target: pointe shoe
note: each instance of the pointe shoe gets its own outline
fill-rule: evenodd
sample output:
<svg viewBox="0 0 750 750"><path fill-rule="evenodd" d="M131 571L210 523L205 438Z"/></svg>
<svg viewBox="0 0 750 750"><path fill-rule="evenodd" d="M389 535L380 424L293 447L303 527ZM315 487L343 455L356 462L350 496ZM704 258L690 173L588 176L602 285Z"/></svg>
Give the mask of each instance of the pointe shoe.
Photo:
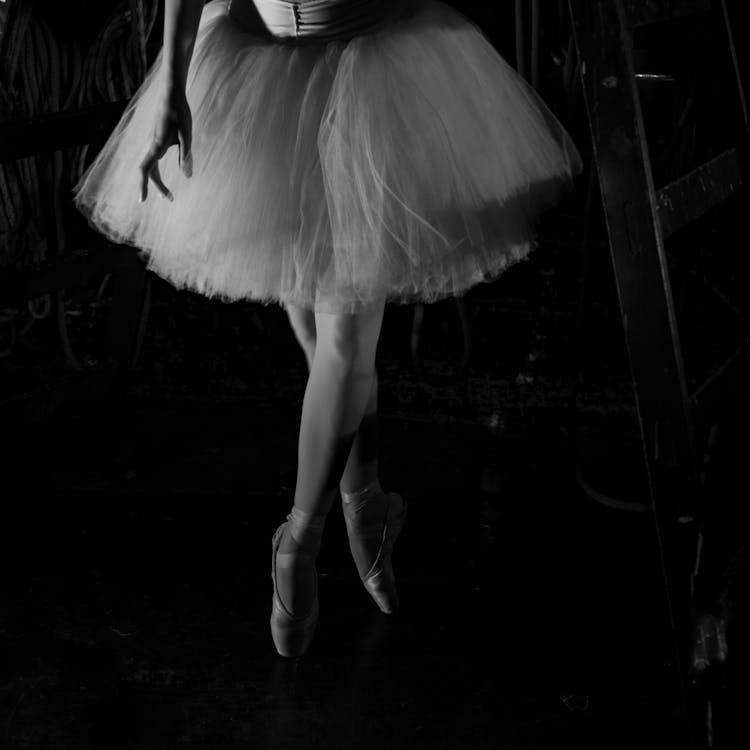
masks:
<svg viewBox="0 0 750 750"><path fill-rule="evenodd" d="M365 524L349 503L343 502L344 515L350 547L354 558L365 555L366 542L380 540L380 546L370 568L360 577L365 588L383 613L390 614L398 609L399 603L391 557L394 545L403 527L407 513L407 503L397 492L383 493L377 485L380 494L385 494L388 499L385 515L382 520Z"/></svg>
<svg viewBox="0 0 750 750"><path fill-rule="evenodd" d="M303 615L295 615L289 611L279 597L276 575L277 567L290 567L300 559L314 565L315 557L304 549L286 553L277 552L288 521L294 523L293 513L287 516L287 521L279 526L272 539L272 574L273 592L270 624L273 641L279 655L291 658L302 656L308 649L313 639L319 615L319 609L317 585L317 571L315 575L313 603L309 612Z"/></svg>

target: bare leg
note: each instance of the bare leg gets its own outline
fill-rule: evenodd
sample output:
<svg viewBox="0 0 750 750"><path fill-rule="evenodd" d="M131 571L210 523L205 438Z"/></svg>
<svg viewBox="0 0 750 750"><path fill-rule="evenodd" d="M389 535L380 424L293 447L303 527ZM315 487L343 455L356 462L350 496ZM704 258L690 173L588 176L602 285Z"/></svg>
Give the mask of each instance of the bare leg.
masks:
<svg viewBox="0 0 750 750"><path fill-rule="evenodd" d="M378 373L376 367L373 372L372 383L364 415L360 424L339 485L342 493L348 493L353 492L377 480L379 475L378 446Z"/></svg>
<svg viewBox="0 0 750 750"><path fill-rule="evenodd" d="M314 352L309 361L310 372L303 402L299 439L297 480L294 499L294 507L316 516L325 516L329 511L346 466L371 393L377 344L381 328L384 306L383 301L354 316L315 313L316 340ZM292 612L304 612L310 609L314 593L314 570L308 567L295 566L278 571L280 595ZM293 552L303 546L286 528L279 547L279 553ZM312 546L310 551L317 555L317 549Z"/></svg>
<svg viewBox="0 0 750 750"><path fill-rule="evenodd" d="M354 492L378 479L379 473L378 450L378 375L376 367L373 373L373 379L363 418L357 432L339 485L342 493ZM316 337L315 316L313 311L287 304L286 308L293 331L304 353L309 369L311 368L316 349Z"/></svg>

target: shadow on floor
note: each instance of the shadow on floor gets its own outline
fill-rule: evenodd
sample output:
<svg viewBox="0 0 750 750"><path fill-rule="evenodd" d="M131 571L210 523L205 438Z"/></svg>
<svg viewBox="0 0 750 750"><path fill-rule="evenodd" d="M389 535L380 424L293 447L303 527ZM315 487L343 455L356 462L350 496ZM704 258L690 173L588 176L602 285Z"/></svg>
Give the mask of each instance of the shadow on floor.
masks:
<svg viewBox="0 0 750 750"><path fill-rule="evenodd" d="M410 501L410 517L393 556L403 608L394 616L381 615L362 588L348 550L342 514L337 504L329 519L319 560L321 618L311 652L297 662L276 656L270 636L270 539L292 502L298 417L293 404L163 405L134 398L127 404L127 431L120 436L119 459L110 463L95 407L16 433L3 451L8 461L0 632L0 727L5 748L116 748L577 748L687 747L679 711L679 691L652 522L647 515L619 513L593 503L575 484L562 431L516 427L498 438L475 426L381 417L381 479L385 489L397 489ZM602 436L590 442L604 458L612 448Z"/></svg>

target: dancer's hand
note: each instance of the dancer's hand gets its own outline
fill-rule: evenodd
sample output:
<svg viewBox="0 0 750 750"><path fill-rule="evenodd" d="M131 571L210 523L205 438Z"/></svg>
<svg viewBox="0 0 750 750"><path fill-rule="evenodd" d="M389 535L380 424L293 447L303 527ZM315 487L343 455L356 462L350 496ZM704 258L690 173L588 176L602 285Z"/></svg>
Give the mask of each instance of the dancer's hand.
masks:
<svg viewBox="0 0 750 750"><path fill-rule="evenodd" d="M174 200L173 196L162 180L159 169L158 162L172 145L178 145L178 162L186 177L192 176L192 155L191 151L192 133L192 119L190 109L184 91L176 90L164 95L157 109L151 145L139 167L141 173L140 194L140 201L144 202L147 197L149 179L153 181L157 189L169 200Z"/></svg>

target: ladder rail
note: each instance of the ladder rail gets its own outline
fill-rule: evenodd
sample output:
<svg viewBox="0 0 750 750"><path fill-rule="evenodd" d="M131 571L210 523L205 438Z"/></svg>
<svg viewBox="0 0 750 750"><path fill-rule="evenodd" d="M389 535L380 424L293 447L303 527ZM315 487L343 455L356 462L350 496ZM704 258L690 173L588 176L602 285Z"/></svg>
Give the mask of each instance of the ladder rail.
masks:
<svg viewBox="0 0 750 750"><path fill-rule="evenodd" d="M693 707L696 696L691 683L693 619L695 614L694 584L698 571L705 503L694 419L720 396L716 383L736 376L747 347L745 341L732 358L695 392L689 394L665 243L668 237L741 189L744 181L740 148L730 148L660 189L655 185L633 59L633 28L712 9L708 0L640 0L568 0L592 140L592 156L598 174L605 221L627 349L648 482L649 501L652 507L676 662L679 671L686 745L700 744L702 735ZM731 42L731 28L723 1L725 28ZM738 89L742 92L736 56L733 52Z"/></svg>

